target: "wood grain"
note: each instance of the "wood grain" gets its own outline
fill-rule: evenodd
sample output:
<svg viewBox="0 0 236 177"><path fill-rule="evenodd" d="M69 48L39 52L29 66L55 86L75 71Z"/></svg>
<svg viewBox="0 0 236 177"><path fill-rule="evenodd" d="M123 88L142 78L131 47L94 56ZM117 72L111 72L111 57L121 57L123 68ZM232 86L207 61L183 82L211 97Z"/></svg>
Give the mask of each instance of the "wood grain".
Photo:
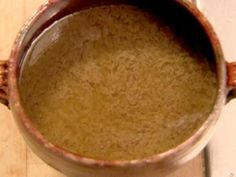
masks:
<svg viewBox="0 0 236 177"><path fill-rule="evenodd" d="M13 117L8 109L0 104L0 131L1 129L0 138L0 176L3 177L65 177L64 175L58 172L47 165L42 161L27 147L22 138L14 123ZM11 47L15 37L21 26L24 22L45 0L0 0L0 13L1 11L0 20L0 59L6 59L9 55ZM203 159L201 155L195 159L182 167L167 177L203 177Z"/></svg>
<svg viewBox="0 0 236 177"><path fill-rule="evenodd" d="M26 172L26 146L15 125L12 117L9 110L1 105L0 112L0 132L1 130L0 137L0 177L23 177L27 175ZM0 20L0 59L7 59L14 39L24 20L24 15L23 17L24 9L24 0L0 0L0 13L1 11Z"/></svg>

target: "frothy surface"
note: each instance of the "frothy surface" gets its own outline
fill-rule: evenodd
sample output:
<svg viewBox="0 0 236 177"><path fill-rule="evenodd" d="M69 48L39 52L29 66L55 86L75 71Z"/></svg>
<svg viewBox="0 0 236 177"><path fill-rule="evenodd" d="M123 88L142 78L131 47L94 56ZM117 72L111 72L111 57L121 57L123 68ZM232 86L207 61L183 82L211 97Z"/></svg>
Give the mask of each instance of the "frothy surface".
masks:
<svg viewBox="0 0 236 177"><path fill-rule="evenodd" d="M191 136L201 125L206 119L211 111L215 101L217 90L216 77L207 60L201 53L189 50L164 22L150 14L135 7L123 5L97 7L84 10L66 18L48 29L37 41L31 50L24 65L20 87L23 102L27 113L32 119L34 126L41 131L44 136L52 142L80 155L98 159L115 160L126 160L144 158L167 150L181 143ZM42 49L44 41L47 37L54 41Z"/></svg>

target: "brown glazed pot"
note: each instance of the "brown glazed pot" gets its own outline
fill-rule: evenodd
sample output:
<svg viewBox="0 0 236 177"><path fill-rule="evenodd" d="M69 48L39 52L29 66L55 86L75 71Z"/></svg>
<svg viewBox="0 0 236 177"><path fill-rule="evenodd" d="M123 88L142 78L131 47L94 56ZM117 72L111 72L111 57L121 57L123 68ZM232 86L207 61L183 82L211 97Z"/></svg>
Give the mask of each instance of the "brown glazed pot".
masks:
<svg viewBox="0 0 236 177"><path fill-rule="evenodd" d="M162 177L167 173L172 171L177 167L195 157L206 145L214 131L221 111L229 95L235 98L236 84L236 63L227 63L225 62L220 43L214 31L209 23L194 5L184 0L115 0L49 0L46 4L42 5L36 13L25 24L19 33L13 46L9 60L0 62L0 98L1 102L9 106L14 116L16 122L25 140L35 153L47 163L67 175L73 177ZM143 159L128 161L108 161L92 159L80 156L80 155L71 153L53 144L44 138L37 129L34 128L30 120L25 113L21 103L18 86L21 64L24 58L24 54L28 49L34 39L46 28L54 22L67 15L82 9L97 5L110 4L117 4L122 3L134 4L138 6L149 7L156 11L161 10L172 18L172 24L183 26L185 22L189 23L187 27L189 28L184 35L188 36L195 35L194 30L195 32L202 31L205 41L205 45L211 52L211 56L218 78L218 95L213 109L208 118L198 131L187 140L178 146L163 153Z"/></svg>

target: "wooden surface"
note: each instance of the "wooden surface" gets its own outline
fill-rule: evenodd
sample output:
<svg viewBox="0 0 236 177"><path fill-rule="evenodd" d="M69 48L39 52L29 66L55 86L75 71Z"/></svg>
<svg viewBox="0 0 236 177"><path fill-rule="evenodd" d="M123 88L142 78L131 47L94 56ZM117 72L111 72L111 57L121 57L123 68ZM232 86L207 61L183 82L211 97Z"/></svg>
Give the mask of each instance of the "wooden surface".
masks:
<svg viewBox="0 0 236 177"><path fill-rule="evenodd" d="M9 110L5 106L0 105L0 177L66 177L48 166L32 153L30 149L28 148L16 127L11 114ZM9 55L11 47L17 33L24 22L44 1L42 0L0 0L0 59L7 59ZM179 169L173 174L167 177L203 177L203 163L202 156L200 156L195 159Z"/></svg>

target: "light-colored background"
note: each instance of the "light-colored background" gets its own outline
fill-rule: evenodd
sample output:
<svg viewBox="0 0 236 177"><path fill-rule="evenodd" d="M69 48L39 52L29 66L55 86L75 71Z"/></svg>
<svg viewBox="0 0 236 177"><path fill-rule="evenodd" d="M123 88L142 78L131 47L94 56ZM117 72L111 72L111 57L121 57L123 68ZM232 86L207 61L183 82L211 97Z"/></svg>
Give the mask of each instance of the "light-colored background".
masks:
<svg viewBox="0 0 236 177"><path fill-rule="evenodd" d="M65 177L46 165L31 152L24 142L15 125L10 111L5 107L0 105L0 177ZM212 163L216 170L212 170L212 177L234 177L236 168L235 156L236 152L236 146L232 147L233 140L236 140L236 137L234 131L234 126L236 126L236 120L233 115L236 115L236 101L234 101L225 107L221 117L221 123L215 136L211 142L210 149L214 154ZM17 33L24 22L45 0L0 0L0 59L7 59L9 55L11 47ZM198 2L200 8L208 17L214 26L221 40L228 60L236 59L235 43L236 39L236 20L236 10L236 1L234 0L199 0ZM196 159L182 167L169 177L203 177L202 159L200 155Z"/></svg>

